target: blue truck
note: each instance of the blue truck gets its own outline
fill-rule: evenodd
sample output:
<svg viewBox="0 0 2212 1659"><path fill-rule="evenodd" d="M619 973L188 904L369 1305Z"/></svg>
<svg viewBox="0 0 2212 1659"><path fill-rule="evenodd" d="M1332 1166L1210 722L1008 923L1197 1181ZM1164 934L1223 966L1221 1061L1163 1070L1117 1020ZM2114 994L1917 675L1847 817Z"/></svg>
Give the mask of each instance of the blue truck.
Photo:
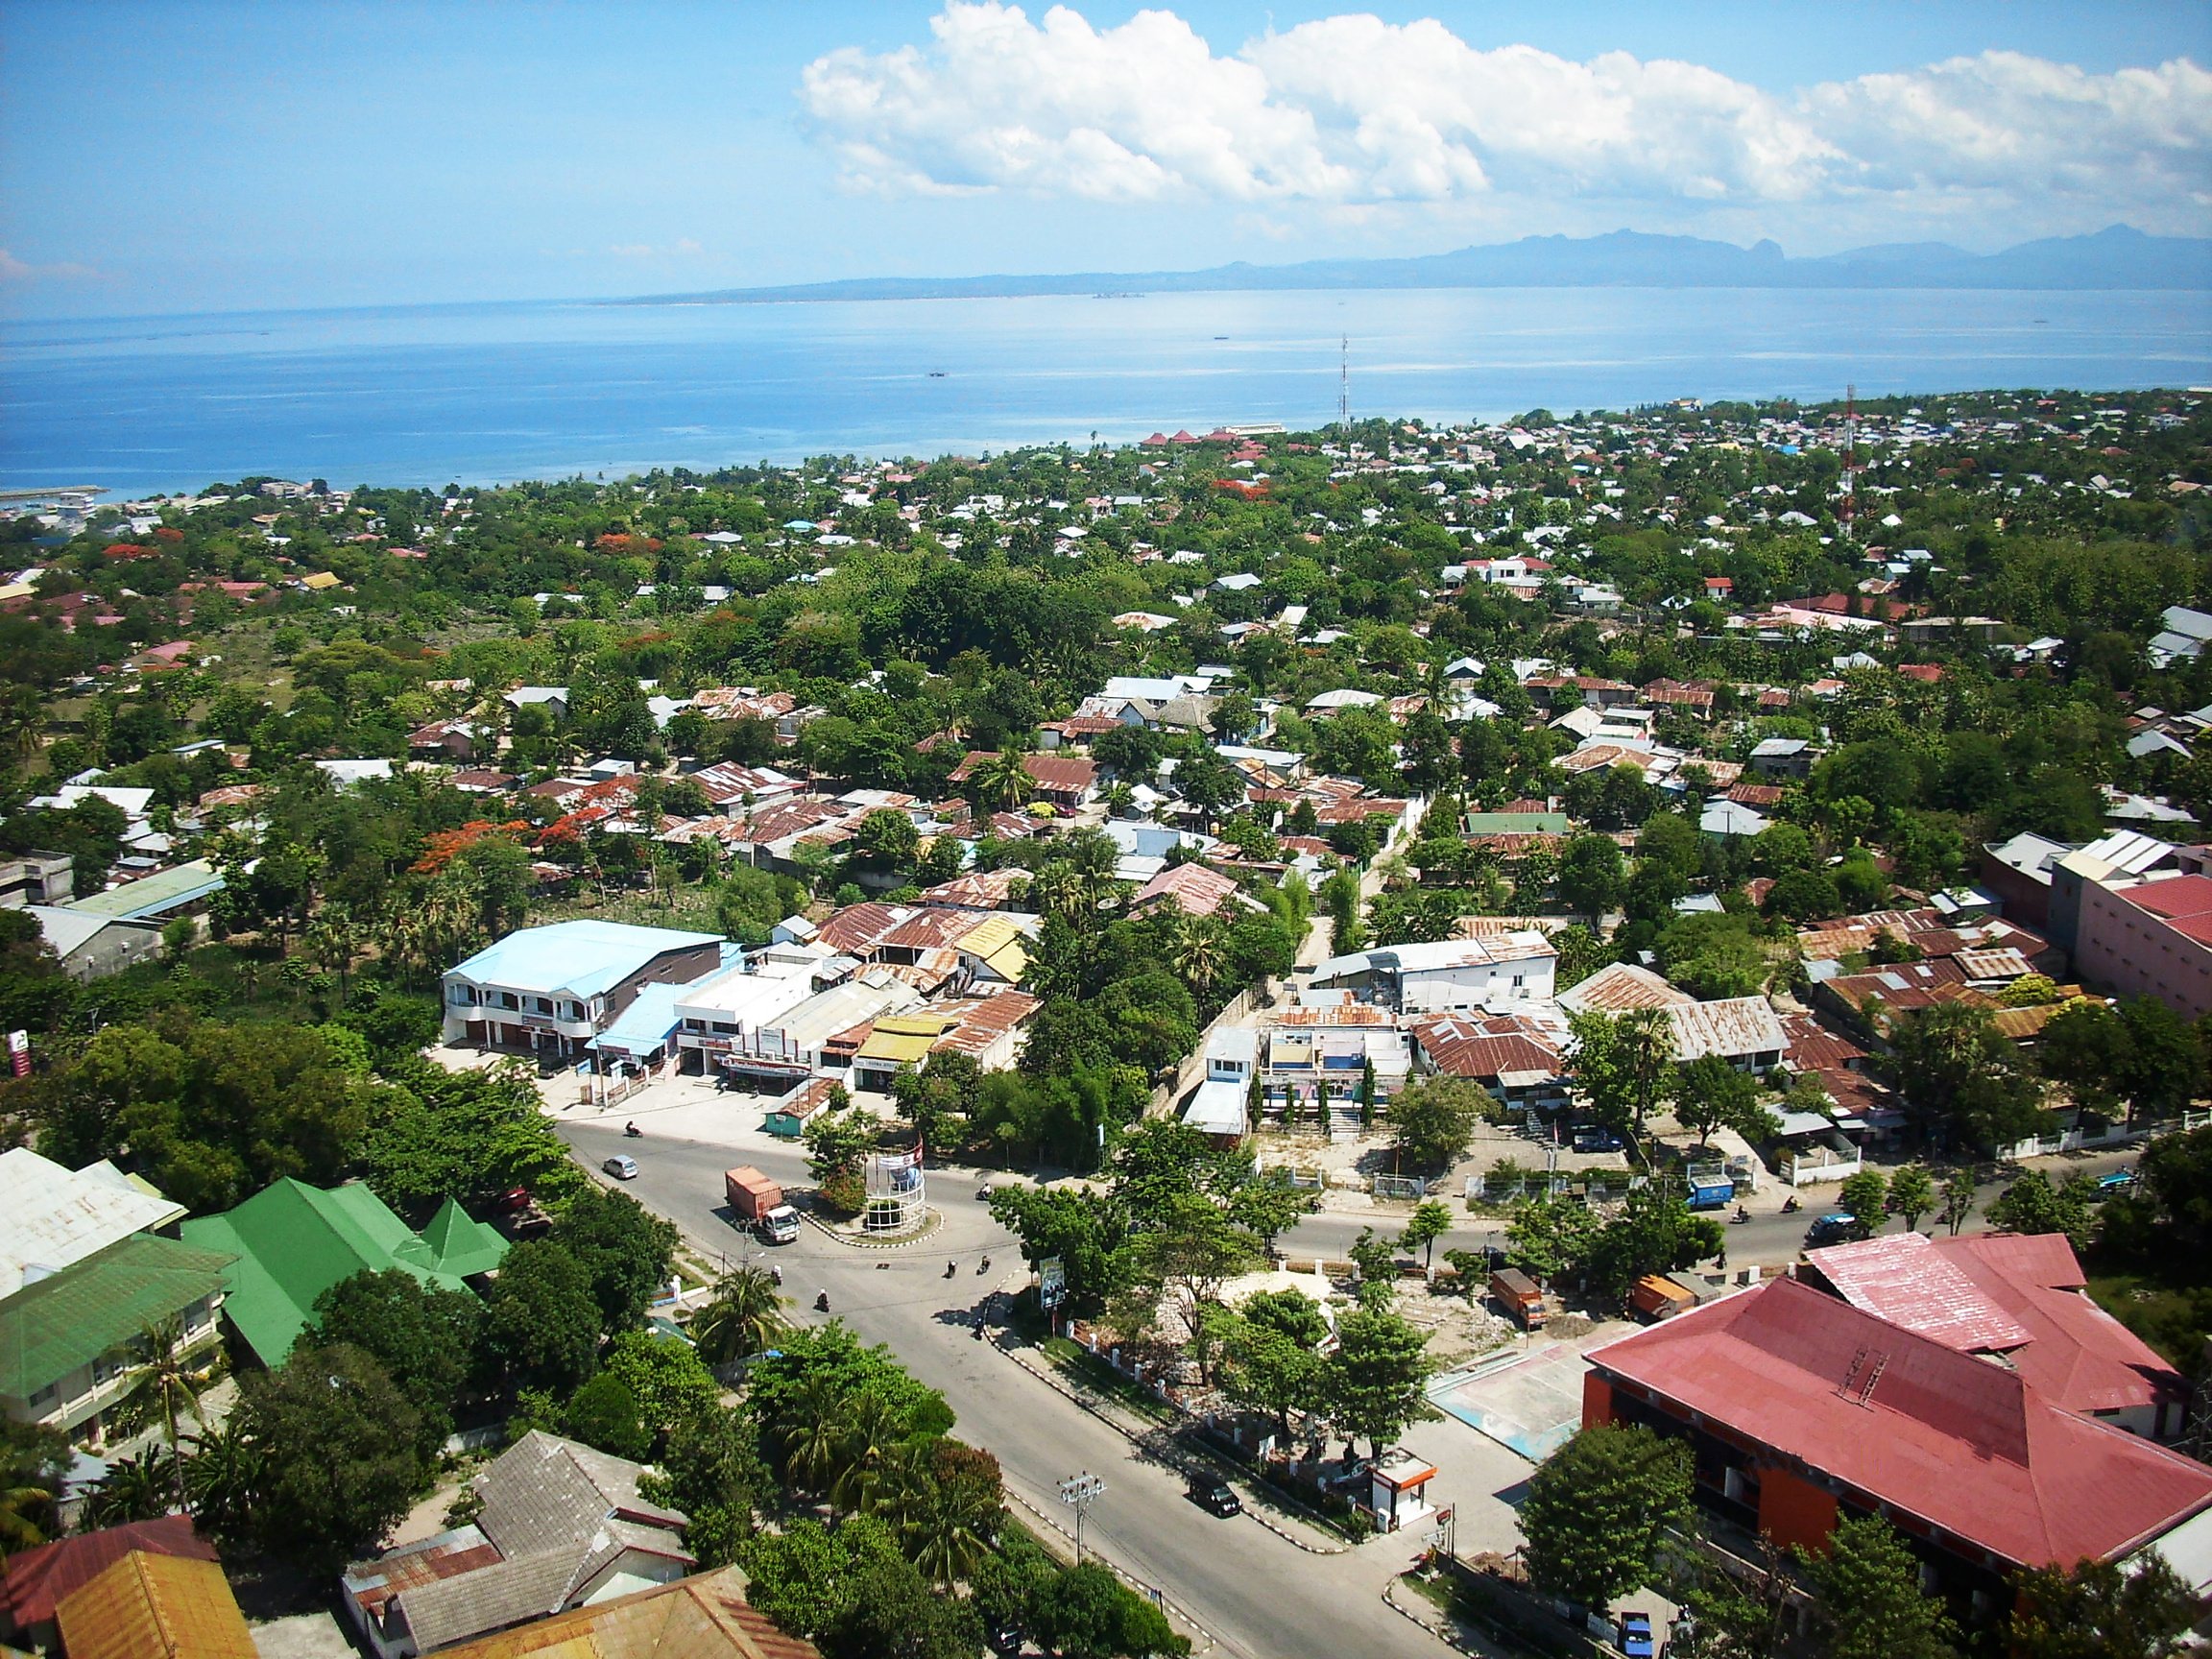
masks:
<svg viewBox="0 0 2212 1659"><path fill-rule="evenodd" d="M1735 1183L1726 1173L1717 1171L1694 1171L1689 1174L1688 1208L1693 1211L1707 1211L1724 1209L1735 1197Z"/></svg>

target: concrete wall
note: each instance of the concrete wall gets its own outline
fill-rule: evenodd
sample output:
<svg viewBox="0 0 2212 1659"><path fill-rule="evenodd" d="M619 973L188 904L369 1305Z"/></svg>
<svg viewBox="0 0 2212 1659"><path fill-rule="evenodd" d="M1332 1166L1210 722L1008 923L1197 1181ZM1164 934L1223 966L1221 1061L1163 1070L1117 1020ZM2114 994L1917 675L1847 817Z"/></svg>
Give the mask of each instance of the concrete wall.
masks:
<svg viewBox="0 0 2212 1659"><path fill-rule="evenodd" d="M2127 890L2114 891L2092 880L2080 884L2078 928L2073 952L2075 971L2086 985L2124 996L2153 996L2191 1021L2212 1012L2212 949L2176 930L2163 919L2128 901Z"/></svg>

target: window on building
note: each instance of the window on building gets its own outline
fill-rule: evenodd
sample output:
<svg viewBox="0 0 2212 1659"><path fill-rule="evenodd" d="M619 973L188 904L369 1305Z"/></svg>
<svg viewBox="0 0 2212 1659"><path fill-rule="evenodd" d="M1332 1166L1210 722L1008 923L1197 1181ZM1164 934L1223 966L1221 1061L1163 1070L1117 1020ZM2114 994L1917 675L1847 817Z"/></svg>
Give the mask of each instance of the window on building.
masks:
<svg viewBox="0 0 2212 1659"><path fill-rule="evenodd" d="M711 1027L715 1033L729 1035L735 1035L738 1030L738 1025L733 1022L714 1021Z"/></svg>
<svg viewBox="0 0 2212 1659"><path fill-rule="evenodd" d="M32 1393L29 1397L29 1404L34 1407L42 1407L53 1403L59 1397L59 1383L49 1382Z"/></svg>
<svg viewBox="0 0 2212 1659"><path fill-rule="evenodd" d="M545 1015L552 1015L556 1009L552 998L534 998L535 1008L538 1013Z"/></svg>

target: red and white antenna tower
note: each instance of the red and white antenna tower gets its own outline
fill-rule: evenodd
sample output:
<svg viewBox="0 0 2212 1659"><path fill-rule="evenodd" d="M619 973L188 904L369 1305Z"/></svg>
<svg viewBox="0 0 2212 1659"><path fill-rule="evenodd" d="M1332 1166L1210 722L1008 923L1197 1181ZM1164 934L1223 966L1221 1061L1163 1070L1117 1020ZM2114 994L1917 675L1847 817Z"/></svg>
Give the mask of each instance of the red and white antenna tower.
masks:
<svg viewBox="0 0 2212 1659"><path fill-rule="evenodd" d="M1854 539L1856 505L1856 481L1859 466L1856 451L1856 410L1855 384L1847 384L1845 442L1845 453L1843 465L1843 493L1840 513L1841 529L1846 540Z"/></svg>

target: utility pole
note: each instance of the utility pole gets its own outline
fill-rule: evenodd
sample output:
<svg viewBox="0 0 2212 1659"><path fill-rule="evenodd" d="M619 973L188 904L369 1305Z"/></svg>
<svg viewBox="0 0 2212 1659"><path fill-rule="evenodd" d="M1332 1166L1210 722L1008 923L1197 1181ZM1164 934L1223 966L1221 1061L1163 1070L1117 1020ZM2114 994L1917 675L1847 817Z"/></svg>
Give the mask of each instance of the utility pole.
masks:
<svg viewBox="0 0 2212 1659"><path fill-rule="evenodd" d="M1106 1491L1103 1479L1085 1472L1060 1481L1059 1500L1075 1511L1075 1559L1078 1566L1081 1562L1083 1525L1088 1509Z"/></svg>

